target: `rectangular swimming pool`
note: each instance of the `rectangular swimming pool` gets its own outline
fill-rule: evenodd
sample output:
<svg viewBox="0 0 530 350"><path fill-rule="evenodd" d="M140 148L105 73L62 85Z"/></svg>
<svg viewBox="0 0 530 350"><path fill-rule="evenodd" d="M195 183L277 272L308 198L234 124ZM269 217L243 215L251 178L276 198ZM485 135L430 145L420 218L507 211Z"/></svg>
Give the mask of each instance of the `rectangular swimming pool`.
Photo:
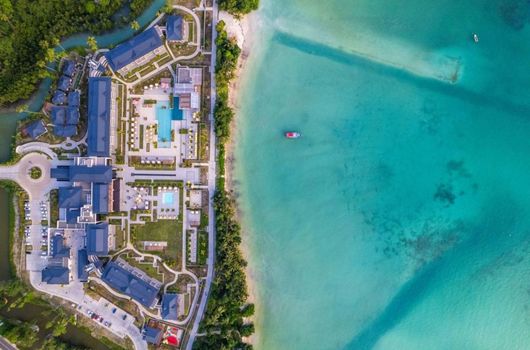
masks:
<svg viewBox="0 0 530 350"><path fill-rule="evenodd" d="M172 131L171 122L172 119L171 114L171 110L169 107L169 101L159 101L156 105L156 115L158 123L158 147L163 148L169 148L171 145L171 129Z"/></svg>
<svg viewBox="0 0 530 350"><path fill-rule="evenodd" d="M174 202L174 193L172 192L166 192L162 194L162 203L165 205L172 205Z"/></svg>

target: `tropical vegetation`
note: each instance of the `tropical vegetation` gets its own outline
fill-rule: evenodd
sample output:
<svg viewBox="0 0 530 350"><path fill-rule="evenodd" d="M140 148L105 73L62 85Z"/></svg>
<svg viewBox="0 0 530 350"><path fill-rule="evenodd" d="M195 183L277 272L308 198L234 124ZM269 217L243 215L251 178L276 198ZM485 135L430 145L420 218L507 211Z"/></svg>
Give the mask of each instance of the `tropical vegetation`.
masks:
<svg viewBox="0 0 530 350"><path fill-rule="evenodd" d="M0 0L0 106L15 102L29 97L34 90L37 82L51 74L50 68L56 60L58 54L54 49L62 39L69 35L80 32L102 33L113 28L116 22L112 15L125 6L129 8L129 15L120 19L118 23L128 22L140 14L153 0L16 0Z"/></svg>
<svg viewBox="0 0 530 350"><path fill-rule="evenodd" d="M254 331L254 325L243 319L252 315L254 311L254 305L245 303L248 296L245 275L246 262L240 252L241 236L241 229L237 220L233 201L224 188L224 178L220 176L218 180L218 189L214 197L214 208L217 238L216 257L216 272L206 311L201 326L206 335L197 338L194 344L194 349L252 349L251 345L244 342L242 338L250 336ZM214 113L216 134L218 138L219 157L218 161L221 176L224 166L224 143L229 139L229 126L234 114L228 103L228 86L230 81L234 76L240 50L235 41L229 38L225 30L225 25L222 21L217 24L218 37L216 41L217 47L216 77L217 97Z"/></svg>
<svg viewBox="0 0 530 350"><path fill-rule="evenodd" d="M236 16L239 16L250 13L252 11L257 9L259 5L259 0L218 0L218 2L220 9L224 10Z"/></svg>

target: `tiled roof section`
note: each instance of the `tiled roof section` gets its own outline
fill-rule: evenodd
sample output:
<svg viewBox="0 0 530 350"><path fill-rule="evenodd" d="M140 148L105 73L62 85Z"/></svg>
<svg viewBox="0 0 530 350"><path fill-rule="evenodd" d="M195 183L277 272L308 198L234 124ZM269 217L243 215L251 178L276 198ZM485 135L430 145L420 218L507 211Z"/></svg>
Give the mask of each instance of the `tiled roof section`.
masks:
<svg viewBox="0 0 530 350"><path fill-rule="evenodd" d="M93 77L89 78L88 89L88 137L87 141L88 145L88 155L93 156L108 157L110 154L110 124L111 92L111 81L110 77Z"/></svg>
<svg viewBox="0 0 530 350"><path fill-rule="evenodd" d="M113 70L117 71L157 48L163 45L163 43L155 27L152 27L113 49L107 52L105 55L109 64Z"/></svg>
<svg viewBox="0 0 530 350"><path fill-rule="evenodd" d="M57 266L48 266L42 270L42 282L46 282L48 284L69 284L69 269L65 267Z"/></svg>
<svg viewBox="0 0 530 350"><path fill-rule="evenodd" d="M181 15L170 15L167 19L166 26L167 40L173 41L179 41L183 39L183 19Z"/></svg>
<svg viewBox="0 0 530 350"><path fill-rule="evenodd" d="M102 224L87 225L87 253L90 255L97 255L99 256L108 254L108 223L100 223Z"/></svg>
<svg viewBox="0 0 530 350"><path fill-rule="evenodd" d="M123 268L114 262L109 262L106 267L103 273L102 279L112 287L120 292L129 296L143 305L147 307L152 307L158 294L159 289L146 282Z"/></svg>

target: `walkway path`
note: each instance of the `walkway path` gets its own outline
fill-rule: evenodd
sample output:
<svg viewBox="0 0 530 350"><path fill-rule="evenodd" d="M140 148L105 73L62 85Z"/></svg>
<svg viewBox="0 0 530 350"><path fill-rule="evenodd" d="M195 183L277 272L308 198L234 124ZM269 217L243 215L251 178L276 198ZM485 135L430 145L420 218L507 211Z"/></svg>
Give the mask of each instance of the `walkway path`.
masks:
<svg viewBox="0 0 530 350"><path fill-rule="evenodd" d="M5 350L17 350L17 348L7 340L5 338L1 337L0 338L0 349Z"/></svg>
<svg viewBox="0 0 530 350"><path fill-rule="evenodd" d="M216 177L216 146L216 139L213 127L210 127L210 153L208 177L208 185L210 197L209 200L209 224L208 228L209 236L208 240L209 244L208 249L208 262L207 275L203 292L194 322L191 330L189 339L186 345L186 350L191 350L197 334L200 323L204 316L206 310L207 300L210 292L212 281L214 277L214 264L216 236L215 227L215 218L213 208L213 197L215 193ZM212 17L212 42L211 67L215 67L216 57L216 48L215 41L217 36L216 27L218 12L217 1L214 2ZM214 118L213 114L216 97L215 69L210 69L211 75L211 90L210 94L211 98L210 115L210 122L212 126L214 122Z"/></svg>

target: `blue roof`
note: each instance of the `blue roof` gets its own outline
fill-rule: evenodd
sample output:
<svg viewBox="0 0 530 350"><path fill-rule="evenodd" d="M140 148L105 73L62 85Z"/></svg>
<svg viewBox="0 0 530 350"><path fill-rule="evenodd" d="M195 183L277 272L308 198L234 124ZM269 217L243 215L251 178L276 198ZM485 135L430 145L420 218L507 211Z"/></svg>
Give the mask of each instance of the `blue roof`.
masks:
<svg viewBox="0 0 530 350"><path fill-rule="evenodd" d="M65 60L64 63L63 70L63 74L71 77L74 74L75 70L75 63L71 60Z"/></svg>
<svg viewBox="0 0 530 350"><path fill-rule="evenodd" d="M113 49L107 52L105 55L110 66L115 71L117 71L157 48L163 45L163 43L155 27L152 27Z"/></svg>
<svg viewBox="0 0 530 350"><path fill-rule="evenodd" d="M60 258L69 257L70 255L70 248L64 245L64 240L63 236L59 235L57 235L52 238L51 244L52 256L54 258Z"/></svg>
<svg viewBox="0 0 530 350"><path fill-rule="evenodd" d="M143 335L145 336L145 340L149 343L154 344L158 344L161 342L163 333L161 329L145 326L144 328Z"/></svg>
<svg viewBox="0 0 530 350"><path fill-rule="evenodd" d="M101 278L112 287L120 292L129 296L143 305L149 308L153 306L155 302L159 289L154 287L150 284L139 278L123 268L116 263L111 261L107 265Z"/></svg>
<svg viewBox="0 0 530 350"><path fill-rule="evenodd" d="M69 284L69 269L65 267L57 266L48 266L42 270L42 282L46 282L48 284Z"/></svg>
<svg viewBox="0 0 530 350"><path fill-rule="evenodd" d="M82 194L82 187L60 187L58 197L59 197L58 201L58 205L61 210L61 208L68 209L75 208L79 208L83 205Z"/></svg>
<svg viewBox="0 0 530 350"><path fill-rule="evenodd" d="M179 41L183 39L183 20L182 16L178 15L170 15L167 19L166 26L167 40L172 40Z"/></svg>
<svg viewBox="0 0 530 350"><path fill-rule="evenodd" d="M108 223L102 223L100 224L93 224L87 225L87 244L86 242L87 250L88 255L108 255Z"/></svg>
<svg viewBox="0 0 530 350"><path fill-rule="evenodd" d="M51 169L50 174L51 177L56 179L59 181L68 181L69 179L69 166L59 166Z"/></svg>
<svg viewBox="0 0 530 350"><path fill-rule="evenodd" d="M77 270L78 275L78 279L82 282L86 282L88 279L88 273L86 270L86 266L89 264L87 252L85 249L81 249L83 250L78 250L78 272Z"/></svg>
<svg viewBox="0 0 530 350"><path fill-rule="evenodd" d="M70 77L63 75L59 80L57 84L57 88L60 90L66 91L70 88L71 82L72 82Z"/></svg>
<svg viewBox="0 0 530 350"><path fill-rule="evenodd" d="M69 180L77 182L108 183L112 182L112 166L100 165L90 167L77 165L69 166Z"/></svg>
<svg viewBox="0 0 530 350"><path fill-rule="evenodd" d="M178 315L178 298L177 294L174 294L167 293L162 296L161 312L162 318L165 320L175 320L176 322Z"/></svg>
<svg viewBox="0 0 530 350"><path fill-rule="evenodd" d="M29 137L33 139L35 139L47 132L47 130L42 120L40 119L32 122L28 124L24 127L24 133Z"/></svg>
<svg viewBox="0 0 530 350"><path fill-rule="evenodd" d="M94 184L92 191L92 200L93 212L99 214L107 214L109 211L109 184Z"/></svg>
<svg viewBox="0 0 530 350"><path fill-rule="evenodd" d="M52 103L55 104L59 105L60 104L64 104L67 100L67 98L66 93L60 90L56 90L52 98Z"/></svg>
<svg viewBox="0 0 530 350"><path fill-rule="evenodd" d="M76 125L79 121L79 112L78 108L74 107L58 106L53 106L51 112L52 116L52 120L55 125Z"/></svg>
<svg viewBox="0 0 530 350"><path fill-rule="evenodd" d="M89 78L88 89L88 137L87 141L88 145L88 156L95 156L108 157L110 154L110 129L111 81L111 77L94 77Z"/></svg>
<svg viewBox="0 0 530 350"><path fill-rule="evenodd" d="M81 214L81 210L79 209L71 209L67 211L66 212L66 222L69 224L73 224L77 223L77 219L80 215Z"/></svg>
<svg viewBox="0 0 530 350"><path fill-rule="evenodd" d="M79 91L76 90L71 92L68 95L68 105L71 107L79 107L80 103L80 95Z"/></svg>
<svg viewBox="0 0 530 350"><path fill-rule="evenodd" d="M66 222L71 224L76 223L78 218L80 214L80 208L83 204L82 189L81 187L59 187L59 197L58 201L59 213L59 219ZM54 173L52 168L52 178Z"/></svg>
<svg viewBox="0 0 530 350"><path fill-rule="evenodd" d="M68 125L64 126L55 126L53 130L54 134L61 137L69 137L73 136L77 134L77 126L75 125Z"/></svg>

